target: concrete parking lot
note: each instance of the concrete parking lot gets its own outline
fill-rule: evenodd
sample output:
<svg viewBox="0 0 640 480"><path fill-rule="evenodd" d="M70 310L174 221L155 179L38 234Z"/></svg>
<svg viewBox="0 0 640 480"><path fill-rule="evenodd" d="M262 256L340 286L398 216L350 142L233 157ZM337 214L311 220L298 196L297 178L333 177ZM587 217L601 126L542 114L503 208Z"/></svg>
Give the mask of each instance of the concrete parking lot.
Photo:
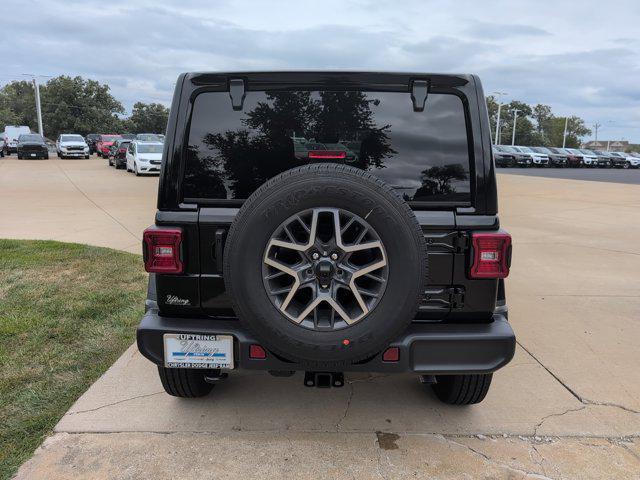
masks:
<svg viewBox="0 0 640 480"><path fill-rule="evenodd" d="M237 478L462 478L640 478L640 378L638 341L640 337L640 185L499 174L501 223L514 237L514 261L507 287L510 317L519 340L515 360L494 377L494 383L484 404L462 408L441 405L413 376L349 375L343 389L317 390L304 387L300 375L285 379L261 373L234 372L205 399L183 400L164 395L153 366L141 357L133 346L78 400L57 425L54 433L18 473L18 478ZM95 244L138 253L142 230L153 222L157 178L141 178L107 167L105 159L79 160L19 161L14 158L0 160L0 230L2 237L51 239Z"/></svg>

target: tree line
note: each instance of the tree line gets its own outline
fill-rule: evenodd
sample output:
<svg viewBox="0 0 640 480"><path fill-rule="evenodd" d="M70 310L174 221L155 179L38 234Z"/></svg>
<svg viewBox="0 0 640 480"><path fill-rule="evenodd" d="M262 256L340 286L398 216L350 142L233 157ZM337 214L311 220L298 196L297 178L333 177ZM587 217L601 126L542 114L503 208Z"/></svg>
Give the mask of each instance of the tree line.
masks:
<svg viewBox="0 0 640 480"><path fill-rule="evenodd" d="M109 86L95 80L85 79L79 76L71 77L62 75L51 79L40 87L41 108L44 133L46 137L54 139L61 133L77 133L83 135L91 133L164 133L169 111L163 104L138 102L134 104L131 115L127 117L122 103L112 96ZM33 131L37 131L37 116L35 106L35 91L32 81L12 81L0 88L0 129L7 125L28 125Z"/></svg>
<svg viewBox="0 0 640 480"><path fill-rule="evenodd" d="M591 130L585 126L584 120L577 116L563 117L554 115L550 106L542 104L532 105L516 100L501 105L500 126L498 144L511 144L513 131L514 117L513 110L517 109L515 144L526 146L543 146L562 147L565 124L567 118L567 133L565 146L571 148L579 148L581 144L581 138L591 134ZM492 138L495 142L498 103L494 95L486 98L489 115Z"/></svg>
<svg viewBox="0 0 640 480"><path fill-rule="evenodd" d="M130 116L126 117L123 105L110 92L109 86L94 80L62 75L51 79L40 87L41 104L44 133L49 138L55 138L61 133L78 133L84 135L91 133L161 133L165 131L169 110L163 104L136 102ZM517 100L502 105L499 138L499 143L511 144L514 119L513 110L518 109L516 125L516 145L562 146L565 118L554 115L550 106L539 104L533 106ZM12 81L0 88L0 127L7 125L26 125L37 131L37 122L35 106L35 93L32 81ZM578 116L568 117L566 147L579 147L581 138L592 133ZM487 100L492 139L495 135L498 105L495 97L489 96Z"/></svg>

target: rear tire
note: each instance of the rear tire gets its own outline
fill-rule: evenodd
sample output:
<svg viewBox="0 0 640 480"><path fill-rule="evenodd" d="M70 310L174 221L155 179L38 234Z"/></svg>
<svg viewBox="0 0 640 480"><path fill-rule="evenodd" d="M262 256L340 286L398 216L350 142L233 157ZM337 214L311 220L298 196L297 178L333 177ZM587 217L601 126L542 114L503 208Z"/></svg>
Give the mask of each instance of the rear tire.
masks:
<svg viewBox="0 0 640 480"><path fill-rule="evenodd" d="M480 403L486 397L492 378L492 374L469 374L465 375L440 375L436 376L436 383L432 385L432 389L439 400L445 403L453 405L468 405Z"/></svg>
<svg viewBox="0 0 640 480"><path fill-rule="evenodd" d="M204 380L205 374L208 370L194 369L177 369L158 366L158 371L162 385L166 393L175 397L188 398L195 398L205 396L211 392L213 385Z"/></svg>

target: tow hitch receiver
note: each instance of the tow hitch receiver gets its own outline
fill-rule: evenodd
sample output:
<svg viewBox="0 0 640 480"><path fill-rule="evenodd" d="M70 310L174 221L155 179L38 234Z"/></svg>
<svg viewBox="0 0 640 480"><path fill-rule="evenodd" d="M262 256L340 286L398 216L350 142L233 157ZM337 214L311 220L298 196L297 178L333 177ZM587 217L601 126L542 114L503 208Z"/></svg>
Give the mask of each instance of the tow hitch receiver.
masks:
<svg viewBox="0 0 640 480"><path fill-rule="evenodd" d="M344 376L342 372L318 372L306 371L304 378L304 385L308 387L326 388L335 387L342 387L344 384Z"/></svg>

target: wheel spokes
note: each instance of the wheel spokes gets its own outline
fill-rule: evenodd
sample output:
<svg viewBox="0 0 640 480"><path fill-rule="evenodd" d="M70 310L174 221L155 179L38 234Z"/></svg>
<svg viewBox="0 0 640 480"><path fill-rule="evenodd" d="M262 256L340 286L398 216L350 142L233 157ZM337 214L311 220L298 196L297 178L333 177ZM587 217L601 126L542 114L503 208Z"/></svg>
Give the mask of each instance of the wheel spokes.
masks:
<svg viewBox="0 0 640 480"><path fill-rule="evenodd" d="M339 325L352 325L370 312L380 299L384 290L388 273L386 255L383 245L376 233L364 220L350 212L333 208L314 208L291 217L278 228L268 243L264 255L264 263L267 267L264 278L267 291L277 308L293 322L317 329L331 329ZM360 278L364 284L356 283Z"/></svg>

